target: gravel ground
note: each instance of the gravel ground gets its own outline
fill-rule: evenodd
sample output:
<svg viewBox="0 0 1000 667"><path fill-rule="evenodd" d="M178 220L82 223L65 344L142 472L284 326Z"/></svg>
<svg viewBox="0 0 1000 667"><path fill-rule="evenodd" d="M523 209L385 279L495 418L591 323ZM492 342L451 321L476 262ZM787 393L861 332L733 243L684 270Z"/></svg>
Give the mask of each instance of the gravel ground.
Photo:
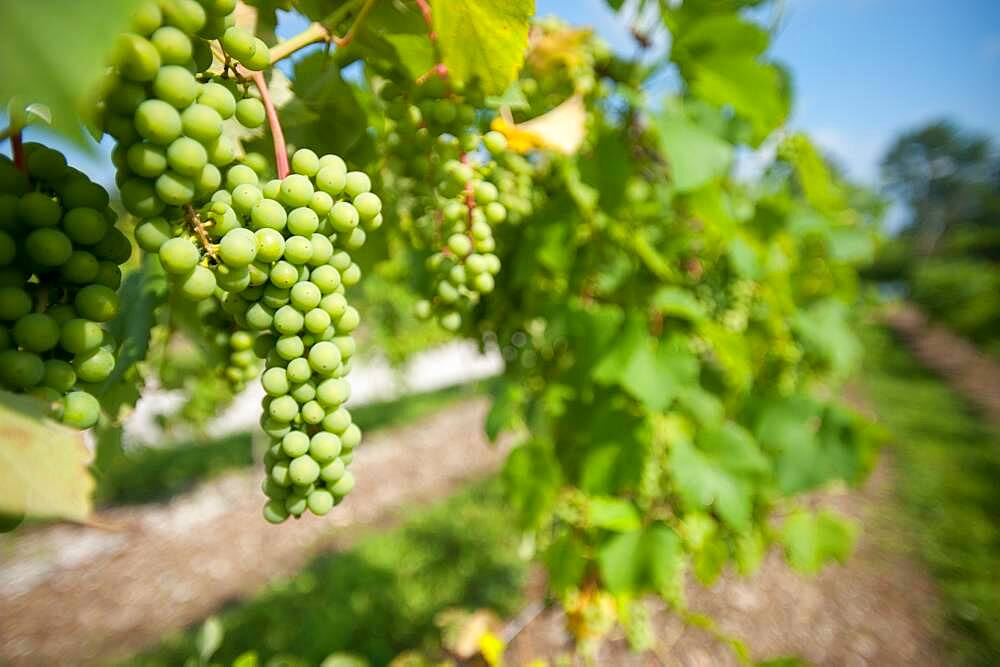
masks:
<svg viewBox="0 0 1000 667"><path fill-rule="evenodd" d="M304 519L273 527L260 520L261 495L257 470L227 474L165 504L112 509L95 515L95 522L107 528L61 525L25 533L0 559L0 663L13 665L87 665L139 650L156 642L163 635L198 621L229 601L253 595L272 578L294 572L321 549L348 547L361 528L384 527L410 507L453 494L462 484L496 470L506 454L506 447L490 447L481 433L487 402L478 398L411 425L373 434L361 448L353 468L358 484L356 489L330 517Z"/></svg>

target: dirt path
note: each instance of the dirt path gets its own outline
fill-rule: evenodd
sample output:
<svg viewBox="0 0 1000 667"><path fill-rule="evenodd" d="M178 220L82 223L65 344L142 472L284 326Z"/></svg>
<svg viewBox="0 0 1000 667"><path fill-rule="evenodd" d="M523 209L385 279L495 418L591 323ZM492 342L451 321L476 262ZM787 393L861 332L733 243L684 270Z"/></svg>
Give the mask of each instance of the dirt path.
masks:
<svg viewBox="0 0 1000 667"><path fill-rule="evenodd" d="M365 442L353 467L359 487L331 516L293 521L274 528L260 520L261 496L257 471L228 474L164 504L113 509L96 515L96 520L118 528L114 531L75 526L57 526L30 533L15 541L12 553L0 554L0 665L84 665L142 649L168 633L204 618L229 600L251 595L274 577L296 571L322 548L347 546L363 528L386 524L413 506L447 496L464 483L497 469L506 449L489 447L482 434L486 400L473 400L404 427L374 434Z"/></svg>
<svg viewBox="0 0 1000 667"><path fill-rule="evenodd" d="M795 655L817 665L846 666L931 666L944 664L936 650L932 625L936 606L928 577L904 551L907 539L893 519L891 460L884 460L863 490L832 492L817 496L814 501L859 519L865 528L859 547L846 565L829 567L813 578L796 575L776 552L770 555L756 575L748 579L725 575L709 590L690 581L687 592L690 608L713 617L723 632L744 641L756 660ZM604 643L596 660L598 665L633 666L673 665L715 667L739 664L727 647L702 630L684 625L660 603L648 600L656 636L656 650L640 654L632 653L620 633ZM565 618L561 612L552 608L535 619L515 639L508 652L509 664L522 665L537 657L554 658L569 651L570 643L564 628Z"/></svg>
<svg viewBox="0 0 1000 667"><path fill-rule="evenodd" d="M887 324L905 340L913 353L923 365L943 376L949 384L967 400L982 410L991 421L1000 425L1000 363L982 353L976 346L945 328L929 321L917 307L907 304L888 311L884 317Z"/></svg>

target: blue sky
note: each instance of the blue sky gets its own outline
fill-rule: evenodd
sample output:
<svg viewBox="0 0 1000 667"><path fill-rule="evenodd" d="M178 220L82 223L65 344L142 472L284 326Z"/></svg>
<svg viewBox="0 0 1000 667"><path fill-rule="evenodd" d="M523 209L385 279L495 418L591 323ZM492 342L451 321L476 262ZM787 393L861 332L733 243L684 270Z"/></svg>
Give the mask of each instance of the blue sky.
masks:
<svg viewBox="0 0 1000 667"><path fill-rule="evenodd" d="M898 132L940 117L951 117L961 124L1000 137L1000 0L786 0L773 50L774 56L791 70L796 92L791 127L809 131L824 148L836 156L856 178L873 184L877 178L879 159ZM573 23L592 25L617 50L630 54L635 50L625 22L608 10L604 0L536 0L538 15L556 14ZM87 157L74 150L70 160L108 184L112 179L105 160L111 144L107 139L98 156ZM304 27L302 20L284 20L279 33L286 36Z"/></svg>
<svg viewBox="0 0 1000 667"><path fill-rule="evenodd" d="M855 178L871 183L877 179L879 159L898 132L944 116L971 128L1000 137L1000 0L786 0L771 54L791 70L795 88L795 104L790 124L794 128L808 130L826 150L837 156ZM633 50L629 33L602 0L537 0L538 14L557 14L574 22L591 24L615 48L629 54Z"/></svg>

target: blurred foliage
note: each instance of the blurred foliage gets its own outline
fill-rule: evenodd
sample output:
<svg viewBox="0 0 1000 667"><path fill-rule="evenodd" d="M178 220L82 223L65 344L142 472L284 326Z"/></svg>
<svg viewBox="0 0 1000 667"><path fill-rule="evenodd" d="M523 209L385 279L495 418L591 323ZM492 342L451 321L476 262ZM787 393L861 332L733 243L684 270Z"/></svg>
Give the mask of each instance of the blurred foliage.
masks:
<svg viewBox="0 0 1000 667"><path fill-rule="evenodd" d="M437 616L448 608L489 609L502 616L512 615L519 607L527 564L517 556L517 538L509 529L505 503L498 483L494 481L476 486L430 509L424 509L395 530L366 538L346 552L320 556L299 573L275 582L256 599L218 614L226 632L212 662L228 665L248 647L255 647L262 664L280 655L284 665L318 665L331 653L345 651L365 657L374 665L385 665L398 654L411 648L436 653L443 642ZM196 628L167 640L158 648L122 664L149 667L180 665L189 655L198 655Z"/></svg>
<svg viewBox="0 0 1000 667"><path fill-rule="evenodd" d="M905 346L884 330L872 329L865 332L866 361L863 382L874 408L893 435L893 449L899 489L910 532L916 536L916 548L932 572L944 604L945 638L951 654L949 664L996 666L1000 658L1000 581L1000 487L1000 432L962 402L943 380L921 367L905 351Z"/></svg>

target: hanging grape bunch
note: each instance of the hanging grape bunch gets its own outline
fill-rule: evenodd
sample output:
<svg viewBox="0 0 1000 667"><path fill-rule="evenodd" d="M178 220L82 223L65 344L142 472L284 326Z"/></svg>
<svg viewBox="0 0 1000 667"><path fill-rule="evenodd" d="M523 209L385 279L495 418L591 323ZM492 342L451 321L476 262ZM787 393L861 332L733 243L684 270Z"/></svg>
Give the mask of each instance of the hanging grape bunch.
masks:
<svg viewBox="0 0 1000 667"><path fill-rule="evenodd" d="M511 212L503 202L504 196L520 182L491 157L506 152L506 139L498 132L479 133L474 103L480 96L471 90L464 96L442 76L434 75L405 92L393 82L386 83L379 92L391 124L386 139L386 178L396 197L396 213L417 247L432 251L426 260L433 296L417 303L417 315L423 318L435 316L442 327L455 332L462 324L462 312L474 306L483 295L492 292L500 263L494 252L493 226L505 221ZM515 203L517 217L530 212L530 201L519 197ZM502 193L497 184L506 187Z"/></svg>
<svg viewBox="0 0 1000 667"><path fill-rule="evenodd" d="M93 393L95 386L107 379L115 367L115 342L103 325L117 315L119 307L117 291L123 278L119 267L132 255L129 241L115 225L117 217L110 207L107 191L67 164L63 154L37 143L24 144L25 173L6 157L0 157L0 376L0 386L35 396L51 405L54 414L66 424L86 429L98 422L100 407Z"/></svg>

